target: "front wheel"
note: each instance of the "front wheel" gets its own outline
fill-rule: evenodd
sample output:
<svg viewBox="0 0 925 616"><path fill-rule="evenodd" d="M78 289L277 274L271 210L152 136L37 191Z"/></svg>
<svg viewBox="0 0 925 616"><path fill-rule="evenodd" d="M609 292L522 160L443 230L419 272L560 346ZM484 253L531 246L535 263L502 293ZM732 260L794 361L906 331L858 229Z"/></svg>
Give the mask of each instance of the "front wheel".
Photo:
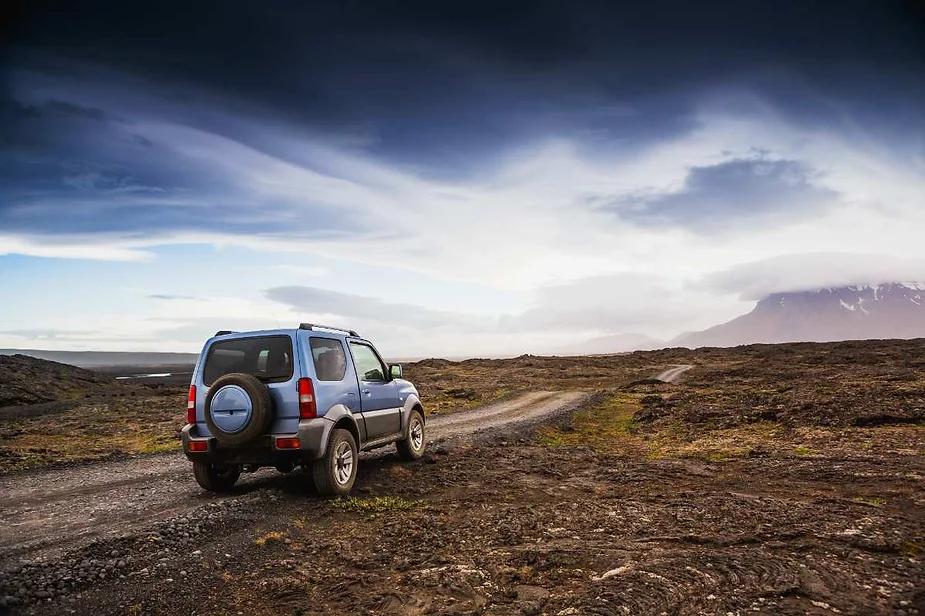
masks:
<svg viewBox="0 0 925 616"><path fill-rule="evenodd" d="M400 458L407 461L414 461L420 459L423 455L426 448L423 416L419 410L415 409L411 413L409 417L409 422L407 435L405 439L401 440L396 443L398 453Z"/></svg>
<svg viewBox="0 0 925 616"><path fill-rule="evenodd" d="M193 463L194 476L198 484L206 490L213 492L227 492L232 489L240 475L240 469L235 466L220 466L198 461Z"/></svg>
<svg viewBox="0 0 925 616"><path fill-rule="evenodd" d="M356 477L358 461L358 451L356 442L352 434L347 430L338 428L333 431L323 457L313 463L312 472L315 485L320 495L327 496L348 494L353 487Z"/></svg>

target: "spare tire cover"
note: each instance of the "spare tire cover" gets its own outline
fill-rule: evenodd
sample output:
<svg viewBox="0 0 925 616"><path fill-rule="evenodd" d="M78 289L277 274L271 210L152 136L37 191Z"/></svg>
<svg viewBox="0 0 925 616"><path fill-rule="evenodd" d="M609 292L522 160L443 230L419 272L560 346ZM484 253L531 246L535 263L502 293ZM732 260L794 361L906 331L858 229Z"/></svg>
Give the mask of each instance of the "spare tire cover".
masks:
<svg viewBox="0 0 925 616"><path fill-rule="evenodd" d="M212 434L223 445L242 445L265 433L269 427L272 419L272 401L268 387L255 376L245 373L231 373L216 379L211 386L205 400L205 420Z"/></svg>
<svg viewBox="0 0 925 616"><path fill-rule="evenodd" d="M244 389L238 385L230 384L218 389L212 399L209 411L213 421L220 431L229 434L239 433L249 424L253 411L253 404L250 397Z"/></svg>

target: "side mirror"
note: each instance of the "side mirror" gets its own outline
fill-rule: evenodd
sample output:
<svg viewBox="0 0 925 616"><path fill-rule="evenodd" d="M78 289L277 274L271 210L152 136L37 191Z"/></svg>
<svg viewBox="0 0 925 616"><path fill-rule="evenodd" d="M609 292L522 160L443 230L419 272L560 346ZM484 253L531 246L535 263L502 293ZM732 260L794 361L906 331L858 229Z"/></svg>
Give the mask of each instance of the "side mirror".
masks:
<svg viewBox="0 0 925 616"><path fill-rule="evenodd" d="M398 378L402 378L403 374L403 370L401 365L397 364L390 364L389 369L391 378L394 379Z"/></svg>

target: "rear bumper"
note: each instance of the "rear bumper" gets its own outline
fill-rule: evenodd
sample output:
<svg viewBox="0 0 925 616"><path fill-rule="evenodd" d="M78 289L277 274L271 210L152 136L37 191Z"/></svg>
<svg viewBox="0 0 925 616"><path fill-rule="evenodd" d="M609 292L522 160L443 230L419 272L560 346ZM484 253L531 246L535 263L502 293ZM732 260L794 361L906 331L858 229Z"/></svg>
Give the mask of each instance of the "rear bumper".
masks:
<svg viewBox="0 0 925 616"><path fill-rule="evenodd" d="M181 429L181 438L184 452L190 460L220 464L254 464L270 466L279 464L291 463L295 464L309 462L319 459L322 455L334 422L323 417L300 421L297 433L264 435L242 446L223 446L216 438L208 436L200 436L196 425L188 424ZM277 439L292 439L296 437L299 441L299 448L280 448L277 444ZM205 443L206 451L190 451L190 443L196 443L200 447Z"/></svg>

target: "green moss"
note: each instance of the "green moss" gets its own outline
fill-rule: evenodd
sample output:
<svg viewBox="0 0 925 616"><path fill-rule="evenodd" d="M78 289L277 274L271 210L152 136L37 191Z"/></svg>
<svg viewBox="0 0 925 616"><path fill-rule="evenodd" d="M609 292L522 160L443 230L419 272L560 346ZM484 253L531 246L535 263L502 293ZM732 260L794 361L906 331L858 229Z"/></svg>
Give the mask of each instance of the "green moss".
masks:
<svg viewBox="0 0 925 616"><path fill-rule="evenodd" d="M639 407L634 395L618 393L609 395L588 410L575 412L570 427L564 429L552 428L545 428L540 431L538 438L539 444L549 446L571 446L581 444L603 444L608 441L625 437L631 434L635 426L634 415Z"/></svg>
<svg viewBox="0 0 925 616"><path fill-rule="evenodd" d="M425 504L423 500L411 500L396 496L381 496L365 497L347 496L335 499L332 504L333 508L343 511L350 511L360 513L379 513L393 511L409 510Z"/></svg>
<svg viewBox="0 0 925 616"><path fill-rule="evenodd" d="M807 456L818 455L818 451L810 447L803 445L799 445L794 448L794 453L799 456Z"/></svg>
<svg viewBox="0 0 925 616"><path fill-rule="evenodd" d="M705 456L712 461L727 461L733 459L747 457L751 454L751 449L747 447L741 448L733 448L710 452Z"/></svg>

